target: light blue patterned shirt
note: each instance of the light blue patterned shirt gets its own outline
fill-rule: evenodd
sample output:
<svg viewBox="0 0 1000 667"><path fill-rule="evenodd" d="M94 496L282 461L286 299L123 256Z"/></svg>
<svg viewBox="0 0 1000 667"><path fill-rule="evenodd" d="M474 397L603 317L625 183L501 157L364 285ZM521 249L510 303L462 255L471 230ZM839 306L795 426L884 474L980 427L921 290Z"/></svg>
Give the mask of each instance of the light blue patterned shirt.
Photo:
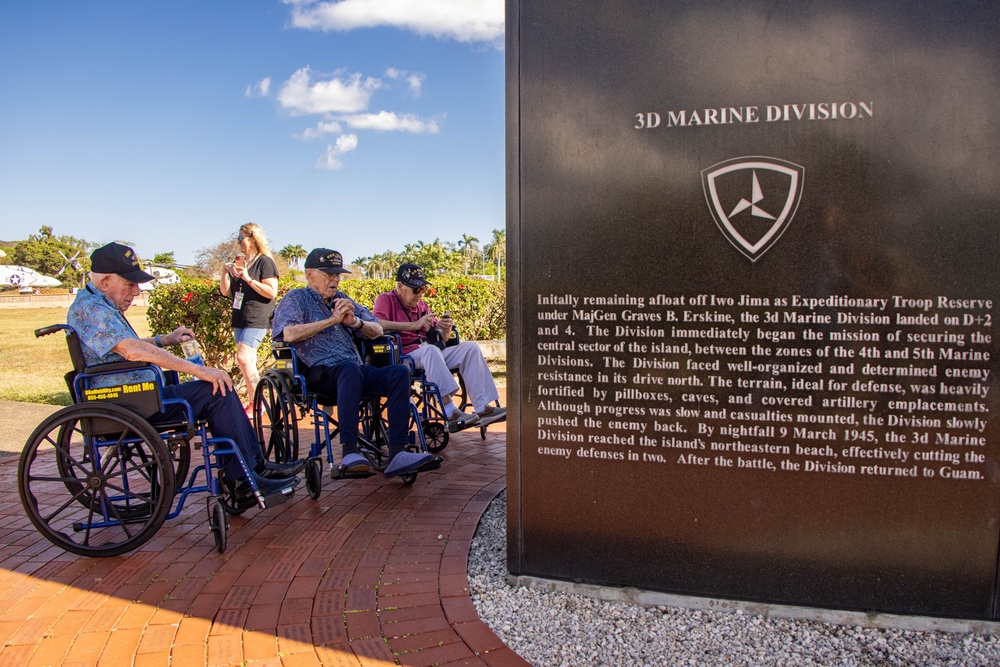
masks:
<svg viewBox="0 0 1000 667"><path fill-rule="evenodd" d="M140 339L120 310L98 289L89 282L85 289L79 291L67 314L67 324L75 330L81 342L85 365L90 366L103 363L126 361L123 357L111 350L124 339ZM153 371L137 370L117 374L98 377L90 382L90 387L104 387L152 380L156 376Z"/></svg>
<svg viewBox="0 0 1000 667"><path fill-rule="evenodd" d="M308 366L336 366L346 362L363 363L355 344L357 333L351 328L339 324L327 328L308 338L294 342L292 346L300 360ZM310 287L293 289L281 299L274 314L272 329L274 340L282 341L282 331L289 325L305 324L327 319L332 316L332 310L320 294ZM354 316L366 322L378 322L369 310L353 301L344 293L338 290L332 299L347 298L354 306Z"/></svg>

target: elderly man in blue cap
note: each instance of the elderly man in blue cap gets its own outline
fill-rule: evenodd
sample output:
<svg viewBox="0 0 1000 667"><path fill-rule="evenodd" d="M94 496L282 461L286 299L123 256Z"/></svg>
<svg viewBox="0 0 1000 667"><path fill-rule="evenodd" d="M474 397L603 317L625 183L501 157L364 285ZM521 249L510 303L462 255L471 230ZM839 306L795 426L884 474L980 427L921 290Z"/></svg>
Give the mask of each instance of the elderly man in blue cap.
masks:
<svg viewBox="0 0 1000 667"><path fill-rule="evenodd" d="M306 287L292 290L278 303L272 326L273 338L291 344L305 368L305 376L308 389L336 399L343 454L341 468L352 475L370 472L369 462L358 452L360 402L363 395L386 396L390 461L384 471L386 478L438 467L440 460L428 454L407 451L410 410L410 376L408 367L399 364L379 367L364 364L355 344L356 337L377 338L383 334L382 328L368 309L356 303L338 288L342 275L351 271L344 268L342 254L324 247L311 250L305 261Z"/></svg>

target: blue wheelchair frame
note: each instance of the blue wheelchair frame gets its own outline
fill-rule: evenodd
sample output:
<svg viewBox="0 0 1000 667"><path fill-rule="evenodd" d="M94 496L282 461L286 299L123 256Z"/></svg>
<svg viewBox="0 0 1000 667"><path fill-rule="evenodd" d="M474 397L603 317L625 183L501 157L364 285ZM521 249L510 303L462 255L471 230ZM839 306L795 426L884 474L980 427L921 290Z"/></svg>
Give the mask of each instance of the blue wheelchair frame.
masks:
<svg viewBox="0 0 1000 667"><path fill-rule="evenodd" d="M65 330L74 369L65 377L75 403L43 420L26 443L17 468L20 499L30 520L49 541L65 550L84 556L112 556L133 550L152 537L165 520L179 516L190 493L208 493L209 524L219 552L225 550L228 525L226 515L246 511L234 498L216 459L223 456L235 456L261 508L267 506L239 449L230 438L208 437L205 421L195 420L190 404L182 399L164 399L161 391L167 380L161 368L147 363L120 362L84 367L79 339L69 325L56 325L36 330L36 338ZM120 389L93 387L98 378L137 370L150 375L149 381L120 385ZM203 461L189 475L190 441L196 436L202 440ZM155 415L179 408L184 420L157 425L150 421ZM70 498L50 513L52 489L69 491ZM54 453L57 477L47 473L51 448ZM76 432L82 440L82 452L71 451ZM86 519L63 525L82 512ZM206 476L203 484L195 483L201 472ZM173 454L168 443L176 442Z"/></svg>
<svg viewBox="0 0 1000 667"><path fill-rule="evenodd" d="M263 374L255 392L254 403L254 423L264 447L265 456L280 463L298 459L297 422L299 418L298 410L303 418L311 412L314 440L309 449L308 459L319 459L325 450L333 479L369 477L373 472L351 473L336 465L333 450L333 439L339 434L340 426L323 407L336 405L331 398L309 391L296 354L292 346L286 343L271 343L275 366ZM362 396L358 446L360 452L375 470L383 471L388 463L388 436L383 414L384 408L381 395ZM362 359L372 359L373 354L391 363L400 363L398 336L384 336L374 340L358 341ZM421 414L411 399L409 423L409 448L427 452L428 447L421 424ZM273 429L265 440L262 419L266 415L272 425L279 423L279 430ZM412 484L418 475L414 472L400 476L405 485Z"/></svg>

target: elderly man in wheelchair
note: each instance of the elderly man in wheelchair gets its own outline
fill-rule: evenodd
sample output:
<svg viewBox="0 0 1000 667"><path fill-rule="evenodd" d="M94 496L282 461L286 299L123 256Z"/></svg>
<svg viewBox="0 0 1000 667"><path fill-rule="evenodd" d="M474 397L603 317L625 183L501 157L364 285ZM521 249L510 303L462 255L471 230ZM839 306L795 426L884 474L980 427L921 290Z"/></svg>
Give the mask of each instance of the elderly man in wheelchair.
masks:
<svg viewBox="0 0 1000 667"><path fill-rule="evenodd" d="M325 247L311 250L305 261L307 287L291 290L279 303L274 315L272 330L274 340L290 344L304 372L307 387L310 392L332 398L337 406L342 459L339 469L346 477L361 476L371 473L371 463L358 451L359 427L362 399L367 396L385 396L388 424L388 461L383 470L384 477L408 476L440 467L441 459L430 454L407 451L411 410L409 368L400 364L376 367L363 363L355 343L355 337L374 339L382 336L382 328L371 313L338 289L342 274L348 273L340 253Z"/></svg>
<svg viewBox="0 0 1000 667"><path fill-rule="evenodd" d="M168 334L141 340L123 315L139 292L138 283L153 280L141 267L133 249L113 242L94 251L91 257L92 266L91 281L78 295L68 312L67 322L79 336L86 366L118 361L146 362L166 369L185 373L198 379L180 384L163 386L163 398L182 398L190 405L195 418L205 418L214 437L232 439L239 449L257 488L269 506L286 500L301 480L294 476L303 469L305 463L277 464L265 461L255 433L233 388L232 380L225 371L196 364L171 354L165 347L194 339L193 331L183 326ZM235 489L237 503L256 504L255 495L238 460L231 456L223 456L223 470L226 478L239 483ZM117 376L103 377L96 381L104 386L149 378L148 372L140 370ZM152 418L151 423L172 418L165 415Z"/></svg>
<svg viewBox="0 0 1000 667"><path fill-rule="evenodd" d="M407 262L398 268L396 276L397 284L394 290L379 294L375 301L373 311L383 329L400 333L403 354L411 356L418 369L423 369L427 380L435 385L440 393L449 431L454 432L473 426L484 427L492 423L505 420L505 409L499 406L499 395L490 370L479 346L473 342L467 341L452 345L445 344L452 338L454 322L448 312L437 318L430 311L422 296L430 284L420 266ZM452 369L456 369L468 389L475 414L464 413L454 405L452 398L460 388L453 375Z"/></svg>

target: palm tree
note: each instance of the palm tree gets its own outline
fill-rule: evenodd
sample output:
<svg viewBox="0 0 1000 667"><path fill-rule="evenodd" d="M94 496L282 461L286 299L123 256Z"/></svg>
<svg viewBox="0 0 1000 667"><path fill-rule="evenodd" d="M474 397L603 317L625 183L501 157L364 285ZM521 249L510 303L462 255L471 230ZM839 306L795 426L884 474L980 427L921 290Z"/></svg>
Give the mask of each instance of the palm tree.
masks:
<svg viewBox="0 0 1000 667"><path fill-rule="evenodd" d="M302 246L297 244L298 245L287 245L279 251L279 255L289 263L289 265L298 265L302 259L306 258L307 254Z"/></svg>
<svg viewBox="0 0 1000 667"><path fill-rule="evenodd" d="M495 229L492 232L492 242L489 246L487 252L488 257L496 262L496 274L498 282L501 278L501 269L503 261L505 258L505 230Z"/></svg>
<svg viewBox="0 0 1000 667"><path fill-rule="evenodd" d="M476 237L465 234L463 234L461 239L458 243L458 249L463 255L463 274L467 275L471 257L477 250L476 245L480 240Z"/></svg>

